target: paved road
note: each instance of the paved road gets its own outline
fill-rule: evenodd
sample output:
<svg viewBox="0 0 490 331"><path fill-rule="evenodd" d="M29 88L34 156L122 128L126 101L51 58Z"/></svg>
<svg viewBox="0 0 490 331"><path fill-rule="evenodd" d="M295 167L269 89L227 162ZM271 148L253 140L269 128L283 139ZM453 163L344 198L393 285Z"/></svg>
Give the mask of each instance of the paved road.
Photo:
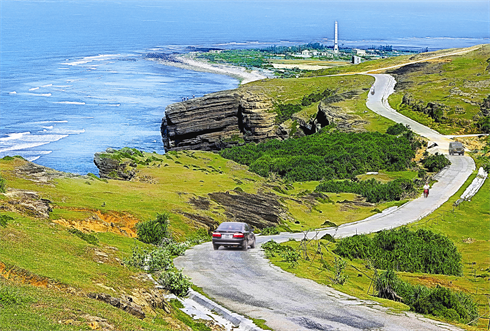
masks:
<svg viewBox="0 0 490 331"><path fill-rule="evenodd" d="M205 243L187 251L185 256L175 259L175 265L179 268L184 268L184 273L192 278L193 282L218 302L238 313L266 320L266 324L275 330L458 330L458 328L424 318L419 315L411 313L398 314L386 313L385 309L373 302L360 300L309 280L298 278L269 264L259 247L247 252L235 250L213 250L210 243ZM452 165L441 173L428 198L419 198L408 203L401 207L355 223L347 224L338 228L335 235L340 237L392 228L415 221L432 212L457 191L474 169L474 163L470 157L451 156ZM395 121L410 125L414 131L431 139L445 150L449 140L436 132L392 111L384 100L393 91L394 81L389 75L372 75L376 78L374 95L370 95L367 104L370 109ZM291 238L302 239L303 234L282 234L277 236L258 237L259 244L272 238L277 241L285 241ZM320 234L328 233L334 234L333 230L324 230Z"/></svg>

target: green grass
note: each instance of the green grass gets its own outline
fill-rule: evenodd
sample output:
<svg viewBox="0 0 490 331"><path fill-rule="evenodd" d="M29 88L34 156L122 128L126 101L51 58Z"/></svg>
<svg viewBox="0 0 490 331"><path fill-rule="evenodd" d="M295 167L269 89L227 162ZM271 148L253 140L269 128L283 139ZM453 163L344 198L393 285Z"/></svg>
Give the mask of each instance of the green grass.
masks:
<svg viewBox="0 0 490 331"><path fill-rule="evenodd" d="M264 94L273 99L275 103L300 103L303 96L313 93L323 92L327 88L335 90L337 88L339 93L355 90L369 89L374 81L372 77L361 75L352 75L354 76L331 77L287 78L289 79L269 79L253 82L240 87L240 89Z"/></svg>
<svg viewBox="0 0 490 331"><path fill-rule="evenodd" d="M397 76L398 84L395 93L390 96L389 101L393 108L398 110L405 115L444 134L471 133L477 132L473 118L480 110L479 103L490 94L490 73L486 68L490 64L486 61L490 58L490 45L484 45L477 49L465 54L447 57L440 60L427 63L424 67ZM437 123L431 118L421 113L408 110L408 107L401 105L402 97L406 94L411 95L415 100L419 100L425 105L429 102L435 102L446 105L448 109L445 114L447 119L441 123Z"/></svg>

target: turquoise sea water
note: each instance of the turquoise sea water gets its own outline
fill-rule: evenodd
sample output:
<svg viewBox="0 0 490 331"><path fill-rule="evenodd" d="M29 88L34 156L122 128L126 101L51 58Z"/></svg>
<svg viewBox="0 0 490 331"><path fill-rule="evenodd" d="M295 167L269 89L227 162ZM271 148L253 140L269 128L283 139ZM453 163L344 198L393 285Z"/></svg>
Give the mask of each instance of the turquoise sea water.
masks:
<svg viewBox="0 0 490 331"><path fill-rule="evenodd" d="M207 93L236 87L239 82L226 76L188 71L160 65L142 58L146 52L183 52L188 46L209 47L256 47L277 44L285 45L312 42L332 43L334 20L339 22L340 43L349 46L392 45L399 48L421 49L427 47L431 50L452 47L461 47L490 42L490 6L488 2L404 2L254 1L165 1L151 0L59 1L19 1L1 0L0 8L0 156L18 155L55 169L83 174L98 171L93 164L93 154L108 147L119 148L127 146L149 151L163 152L159 129L166 105L192 95L200 96Z"/></svg>

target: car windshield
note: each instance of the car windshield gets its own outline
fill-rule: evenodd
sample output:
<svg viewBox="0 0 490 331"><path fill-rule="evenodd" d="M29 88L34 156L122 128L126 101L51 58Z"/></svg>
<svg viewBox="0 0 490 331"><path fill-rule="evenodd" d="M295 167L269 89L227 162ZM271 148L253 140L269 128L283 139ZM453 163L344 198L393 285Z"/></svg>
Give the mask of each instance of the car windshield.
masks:
<svg viewBox="0 0 490 331"><path fill-rule="evenodd" d="M226 231L242 231L243 227L243 225L238 223L222 223L218 228L217 230Z"/></svg>

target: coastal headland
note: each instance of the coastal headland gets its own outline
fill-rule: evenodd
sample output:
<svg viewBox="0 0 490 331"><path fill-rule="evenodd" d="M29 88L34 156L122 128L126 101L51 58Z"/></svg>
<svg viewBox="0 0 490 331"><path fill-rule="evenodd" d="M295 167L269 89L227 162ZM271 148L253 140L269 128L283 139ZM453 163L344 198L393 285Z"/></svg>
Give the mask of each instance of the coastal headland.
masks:
<svg viewBox="0 0 490 331"><path fill-rule="evenodd" d="M427 317L434 318L433 328L484 330L488 327L488 316L489 184L488 179L472 199L454 204L478 174L473 172L461 188L435 212L414 223L410 228L452 243L455 256L461 255L459 275L393 270L398 278L419 289L424 296L435 288L468 299L463 305L471 311L447 309L439 316L414 314L409 302L380 298L373 279L385 271L362 259L348 259L336 253L342 231L349 228L354 235L367 218L381 220L392 212L416 209L410 201L422 199L427 208L440 193L445 191L442 176L451 176L451 172L438 173L448 164L445 156L431 153L436 147L407 128L383 117L365 106L369 95L378 97L407 116L425 120L432 129L443 127L451 138L465 143L465 157L453 156L448 158L456 165L471 157L477 167L490 167L489 139L483 135L488 111L490 46L485 45L468 52L430 59L428 63L393 68L397 83L394 94L387 98L372 92L374 77L367 75L326 76L324 72L309 72L298 78L256 80L229 91L224 91L170 105L161 131L168 140L168 152L164 155L142 152L134 148L108 149L94 155L100 175L77 176L42 167L18 157L6 157L0 161L0 279L1 329L76 330L80 329L135 330L212 330L221 328L212 317L196 320L184 314L177 298L168 296L173 288L164 280L186 274L172 265L173 258L189 247L210 240L210 234L220 222L232 220L249 222L262 234L258 243L270 239L266 233L293 232L291 241L283 234L276 236L280 247L268 261L259 247L246 252L231 249L214 251L207 242L186 254L199 259L200 251L213 254L213 260L199 260L196 283L218 264L259 259L261 268L271 268L270 261L286 271L276 268L270 273L253 269L254 275L267 283L259 292L272 295L262 300L249 299L252 306L265 307L267 314L253 316L255 325L280 329L280 322L271 317L269 308L281 293L290 293L288 287L273 288L276 275L318 290L306 298L301 290L291 299L293 309L305 315L312 297L319 298L319 316L325 316L325 303L333 300L341 304L331 314L338 324L354 328L363 326L387 329L388 320L404 319L406 328L427 325ZM168 221L165 240L158 246L144 242L139 225L163 219ZM296 316L288 325L313 326L317 317L307 319ZM380 69L404 59L396 58L369 64L369 69ZM425 181L435 187L428 199L420 198ZM302 238L316 235L318 228L328 235L306 243ZM375 186L375 190L357 187L366 183ZM244 307L236 303L229 305L238 310ZM352 72L358 72L364 68L351 66ZM374 314L371 320L366 319L364 312ZM185 284L185 277L174 283ZM337 318L341 312L349 318Z"/></svg>

